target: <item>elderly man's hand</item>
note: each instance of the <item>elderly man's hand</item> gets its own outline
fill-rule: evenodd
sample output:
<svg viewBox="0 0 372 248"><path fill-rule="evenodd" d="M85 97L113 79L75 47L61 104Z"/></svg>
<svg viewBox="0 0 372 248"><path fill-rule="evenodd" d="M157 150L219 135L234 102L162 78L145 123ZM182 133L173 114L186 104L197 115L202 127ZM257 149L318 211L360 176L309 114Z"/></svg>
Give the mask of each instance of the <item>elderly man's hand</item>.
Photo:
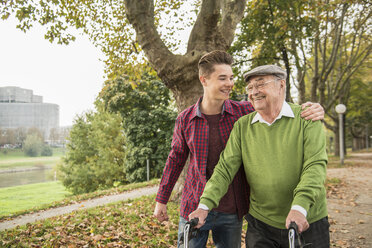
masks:
<svg viewBox="0 0 372 248"><path fill-rule="evenodd" d="M301 117L306 118L304 119L309 120L311 119L312 121L323 120L324 118L324 110L322 106L318 103L307 102L301 105L303 110L301 114Z"/></svg>
<svg viewBox="0 0 372 248"><path fill-rule="evenodd" d="M309 228L309 224L307 221L306 217L300 212L296 210L291 210L288 215L286 219L286 228L288 229L290 223L293 221L297 224L298 228L298 231L301 233Z"/></svg>
<svg viewBox="0 0 372 248"><path fill-rule="evenodd" d="M166 204L164 204L157 202L155 207L154 214L153 213L154 217L156 217L160 222L167 221L169 219L167 213L167 209Z"/></svg>
<svg viewBox="0 0 372 248"><path fill-rule="evenodd" d="M200 208L198 208L189 215L189 220L196 218L200 219L199 220L198 225L195 227L198 228L202 227L205 223L206 219L208 215L208 210L204 210Z"/></svg>

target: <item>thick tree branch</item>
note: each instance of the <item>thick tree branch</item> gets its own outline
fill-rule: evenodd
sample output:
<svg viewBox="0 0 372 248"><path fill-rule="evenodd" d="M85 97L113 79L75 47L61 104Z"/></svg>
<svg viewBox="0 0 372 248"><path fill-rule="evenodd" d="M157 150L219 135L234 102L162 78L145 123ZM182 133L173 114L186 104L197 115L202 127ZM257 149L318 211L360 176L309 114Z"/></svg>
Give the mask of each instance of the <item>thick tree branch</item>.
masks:
<svg viewBox="0 0 372 248"><path fill-rule="evenodd" d="M213 36L217 33L217 27L218 21L220 17L221 4L221 0L203 0L202 2L201 9L198 15L195 23L189 37L187 51L188 52L195 50L203 51L207 51L208 43L214 43L215 38L214 40Z"/></svg>
<svg viewBox="0 0 372 248"><path fill-rule="evenodd" d="M245 0L225 0L223 5L222 14L222 20L219 26L219 29L221 34L226 41L226 43L230 46L234 38L234 36L237 24L240 23L240 22L244 15L244 11L246 2Z"/></svg>
<svg viewBox="0 0 372 248"><path fill-rule="evenodd" d="M143 0L139 1L135 0L125 0L125 5L126 9L127 17L129 21L133 26L136 32L137 36L138 43L140 44L146 55L146 56L156 71L161 74L164 69L165 68L172 65L171 59L173 55L168 49L164 43L161 39L159 34L154 23L154 7L153 0Z"/></svg>

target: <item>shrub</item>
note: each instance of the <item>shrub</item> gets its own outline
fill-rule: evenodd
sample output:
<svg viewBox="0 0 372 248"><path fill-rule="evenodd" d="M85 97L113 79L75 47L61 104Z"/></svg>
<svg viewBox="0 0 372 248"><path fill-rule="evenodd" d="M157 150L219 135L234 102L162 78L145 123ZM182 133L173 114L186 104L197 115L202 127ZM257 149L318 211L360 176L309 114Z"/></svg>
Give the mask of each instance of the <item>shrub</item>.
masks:
<svg viewBox="0 0 372 248"><path fill-rule="evenodd" d="M51 156L53 155L53 151L50 146L44 145L42 148L41 152L41 156Z"/></svg>
<svg viewBox="0 0 372 248"><path fill-rule="evenodd" d="M79 194L96 191L98 189L103 189L113 187L115 183L119 182L126 184L126 175L124 171L125 142L120 115L101 111L95 113L91 112L80 115L74 120L74 124L71 130L69 140L67 144L66 154L63 158L63 163L59 165L60 176L61 180L65 187L75 194Z"/></svg>
<svg viewBox="0 0 372 248"><path fill-rule="evenodd" d="M24 144L24 151L25 155L33 157L39 156L40 153L43 146L43 142L41 138L36 134L28 134L26 138Z"/></svg>

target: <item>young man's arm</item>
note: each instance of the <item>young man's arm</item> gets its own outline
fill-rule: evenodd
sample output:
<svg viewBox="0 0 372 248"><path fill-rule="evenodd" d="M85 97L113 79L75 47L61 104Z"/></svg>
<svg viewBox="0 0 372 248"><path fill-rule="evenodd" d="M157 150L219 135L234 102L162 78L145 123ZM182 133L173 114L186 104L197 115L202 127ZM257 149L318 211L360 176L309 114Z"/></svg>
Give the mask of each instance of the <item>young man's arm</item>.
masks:
<svg viewBox="0 0 372 248"><path fill-rule="evenodd" d="M166 205L168 201L174 186L180 175L187 159L189 153L189 149L185 140L183 133L183 119L179 116L176 121L174 130L173 135L172 143L172 147L167 159L166 164L164 169L156 199L156 204L154 212L154 216L161 222L167 220L168 220L167 210Z"/></svg>

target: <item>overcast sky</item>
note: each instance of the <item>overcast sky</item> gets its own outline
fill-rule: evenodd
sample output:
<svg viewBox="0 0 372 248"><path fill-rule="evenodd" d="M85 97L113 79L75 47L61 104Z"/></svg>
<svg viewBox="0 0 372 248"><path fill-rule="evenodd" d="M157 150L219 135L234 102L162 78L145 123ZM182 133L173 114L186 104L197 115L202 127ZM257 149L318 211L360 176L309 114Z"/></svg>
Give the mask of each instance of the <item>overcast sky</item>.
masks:
<svg viewBox="0 0 372 248"><path fill-rule="evenodd" d="M95 99L102 87L105 79L104 71L104 63L98 59L103 58L103 56L99 49L93 46L87 37L78 36L76 41L67 46L63 45L53 44L44 39L44 32L42 27L36 26L26 33L16 29L16 23L14 20L0 21L0 30L1 34L0 45L0 87L7 86L16 86L33 90L35 95L42 95L45 103L54 103L59 105L60 111L60 126L71 125L75 115L94 108L93 103Z"/></svg>

